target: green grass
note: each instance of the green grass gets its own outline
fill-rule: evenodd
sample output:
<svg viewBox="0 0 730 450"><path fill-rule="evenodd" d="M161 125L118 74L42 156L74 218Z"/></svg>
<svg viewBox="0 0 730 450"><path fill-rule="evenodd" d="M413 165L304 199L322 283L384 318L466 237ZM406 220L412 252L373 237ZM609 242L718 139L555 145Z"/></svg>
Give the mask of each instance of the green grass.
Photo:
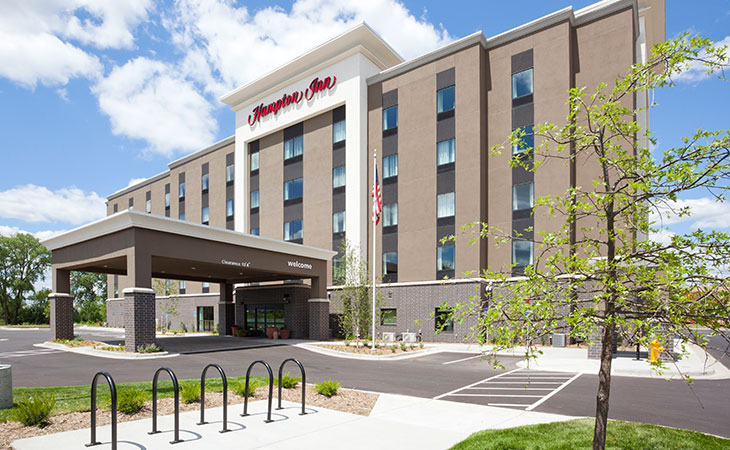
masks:
<svg viewBox="0 0 730 450"><path fill-rule="evenodd" d="M454 446L451 450L575 450L592 449L594 419L579 419L570 421L527 426L501 430L487 430L475 433L465 440ZM717 450L730 448L730 440L719 438L688 430L682 430L638 423L611 420L608 426L606 449L619 450Z"/></svg>
<svg viewBox="0 0 730 450"><path fill-rule="evenodd" d="M81 386L45 387L19 387L13 388L13 395L16 400L36 394L51 393L55 394L55 406L53 410L54 414L79 411L90 411L90 404L91 388L89 384ZM152 401L152 381L147 382L116 383L118 392L124 389L140 389L144 392L146 401ZM104 380L100 377L97 388L97 409L104 409L110 408L110 397L108 387ZM172 381L161 379L158 383L158 398L173 397ZM222 383L221 378L206 378L206 392L222 392ZM11 420L17 406L7 409L0 409L0 422ZM228 377L229 392L235 382L245 382L245 377ZM251 382L255 382L268 386L268 377L257 377L251 377ZM181 382L199 383L199 378L187 380L178 380Z"/></svg>
<svg viewBox="0 0 730 450"><path fill-rule="evenodd" d="M6 325L3 321L0 325L0 326L4 326L10 328L20 328L18 329L27 328L50 328L50 324L24 324L10 325Z"/></svg>

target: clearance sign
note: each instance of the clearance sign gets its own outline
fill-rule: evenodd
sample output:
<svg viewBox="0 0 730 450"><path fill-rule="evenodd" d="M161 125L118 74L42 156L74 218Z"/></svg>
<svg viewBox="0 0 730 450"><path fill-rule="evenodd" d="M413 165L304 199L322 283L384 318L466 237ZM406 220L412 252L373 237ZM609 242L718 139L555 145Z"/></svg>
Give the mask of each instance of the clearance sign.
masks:
<svg viewBox="0 0 730 450"><path fill-rule="evenodd" d="M292 104L300 103L303 99L312 100L316 93L332 89L335 85L336 81L336 77L328 77L322 79L314 78L311 82L308 88L304 91L295 91L290 94L285 94L279 99L266 105L262 103L254 108L252 112L248 117L248 125L253 126L264 117L270 114L277 114L279 110Z"/></svg>

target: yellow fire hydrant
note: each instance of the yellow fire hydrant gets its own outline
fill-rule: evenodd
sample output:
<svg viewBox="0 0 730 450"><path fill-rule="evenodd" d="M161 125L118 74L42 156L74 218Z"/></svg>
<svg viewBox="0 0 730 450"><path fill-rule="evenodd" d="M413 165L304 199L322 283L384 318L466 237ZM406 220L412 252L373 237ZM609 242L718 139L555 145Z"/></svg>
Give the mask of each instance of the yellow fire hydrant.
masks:
<svg viewBox="0 0 730 450"><path fill-rule="evenodd" d="M660 353L665 350L657 339L655 339L650 342L650 357L649 362L653 363L654 362L658 361Z"/></svg>

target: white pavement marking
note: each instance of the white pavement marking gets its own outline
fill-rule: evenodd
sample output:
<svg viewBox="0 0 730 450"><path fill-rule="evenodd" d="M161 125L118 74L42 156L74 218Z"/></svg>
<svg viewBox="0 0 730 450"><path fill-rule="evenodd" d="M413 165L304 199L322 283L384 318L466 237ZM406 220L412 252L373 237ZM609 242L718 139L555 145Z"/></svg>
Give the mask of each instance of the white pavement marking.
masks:
<svg viewBox="0 0 730 450"><path fill-rule="evenodd" d="M457 393L449 395L451 396L475 397L498 397L519 398L542 398L544 395L525 395L503 394L464 394ZM527 406L526 404L522 406Z"/></svg>
<svg viewBox="0 0 730 450"><path fill-rule="evenodd" d="M6 341L9 339L2 338L4 339L0 339L0 341Z"/></svg>
<svg viewBox="0 0 730 450"><path fill-rule="evenodd" d="M581 373L578 373L570 379L553 391L540 400L529 406L525 411L530 411L544 402L564 388L581 375Z"/></svg>
<svg viewBox="0 0 730 450"><path fill-rule="evenodd" d="M59 353L59 350L47 349L40 349L38 350L26 350L22 351L6 352L0 353L0 359L9 358L14 358L32 356L46 354Z"/></svg>
<svg viewBox="0 0 730 450"><path fill-rule="evenodd" d="M480 354L478 355L477 355L460 359L452 361L450 361L442 363L442 365L447 365L456 363L473 359L482 357L482 355Z"/></svg>
<svg viewBox="0 0 730 450"><path fill-rule="evenodd" d="M482 383L487 382L492 380L517 371L522 369L518 368L508 372L490 377L486 379L476 382L464 387L456 389L433 398L437 400L446 396Z"/></svg>

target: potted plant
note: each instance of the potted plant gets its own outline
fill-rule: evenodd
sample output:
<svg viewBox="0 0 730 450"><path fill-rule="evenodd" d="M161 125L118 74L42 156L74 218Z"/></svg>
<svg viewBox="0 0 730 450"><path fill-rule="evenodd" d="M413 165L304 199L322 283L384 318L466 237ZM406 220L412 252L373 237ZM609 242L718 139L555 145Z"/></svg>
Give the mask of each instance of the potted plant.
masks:
<svg viewBox="0 0 730 450"><path fill-rule="evenodd" d="M272 326L268 327L266 327L266 335L268 339L273 339L274 333L274 331L278 331L278 327Z"/></svg>
<svg viewBox="0 0 730 450"><path fill-rule="evenodd" d="M232 325L231 330L232 330L232 334L233 336L237 336L240 329L241 328L237 325Z"/></svg>
<svg viewBox="0 0 730 450"><path fill-rule="evenodd" d="M285 326L279 331L279 335L280 339L289 339L291 335L291 330Z"/></svg>
<svg viewBox="0 0 730 450"><path fill-rule="evenodd" d="M247 335L247 334L246 330L238 329L236 332L236 336L239 337L246 337Z"/></svg>

